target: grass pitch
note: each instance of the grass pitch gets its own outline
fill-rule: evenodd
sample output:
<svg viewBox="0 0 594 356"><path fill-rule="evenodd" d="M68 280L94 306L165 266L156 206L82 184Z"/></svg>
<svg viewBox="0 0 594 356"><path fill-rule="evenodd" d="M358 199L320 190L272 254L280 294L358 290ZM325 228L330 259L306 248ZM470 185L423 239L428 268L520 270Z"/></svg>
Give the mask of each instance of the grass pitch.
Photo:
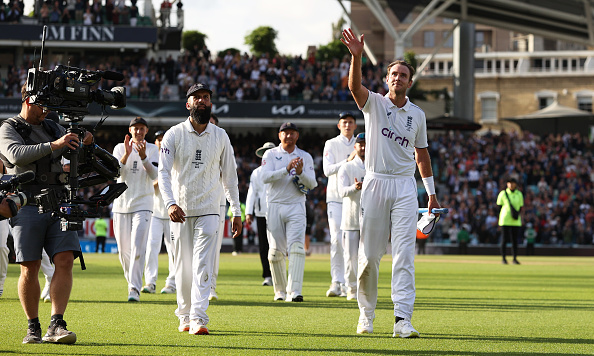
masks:
<svg viewBox="0 0 594 356"><path fill-rule="evenodd" d="M304 303L274 302L272 287L261 287L261 269L258 254L244 254L236 257L222 253L217 291L220 299L209 304L210 336L196 336L177 332L178 320L175 315L175 295L142 294L140 303L127 303L127 288L117 255L107 254L86 254L87 271L81 271L79 265L74 266L74 287L65 317L69 329L77 333L78 341L73 345L21 345L26 329L26 320L17 296L18 265L11 265L0 302L0 354L39 355L207 355L230 354L253 355L361 355L594 355L594 257L520 257L521 265L501 265L499 256L416 256L417 297L412 325L422 333L419 339L392 339L393 305L390 298L390 257L385 255L380 268L379 297L373 334L358 336L356 332L358 310L356 302L338 298L325 298L330 282L329 255L313 255L305 260ZM40 302L40 319L44 333L49 323L50 305ZM166 255L161 255L157 290L162 289L167 266Z"/></svg>

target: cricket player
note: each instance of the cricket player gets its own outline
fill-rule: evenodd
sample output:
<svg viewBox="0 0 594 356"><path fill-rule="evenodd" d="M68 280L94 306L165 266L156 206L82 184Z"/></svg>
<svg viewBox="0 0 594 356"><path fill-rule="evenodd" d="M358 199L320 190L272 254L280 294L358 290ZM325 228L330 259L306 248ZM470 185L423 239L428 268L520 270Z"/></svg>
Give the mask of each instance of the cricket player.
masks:
<svg viewBox="0 0 594 356"><path fill-rule="evenodd" d="M344 249L340 227L342 214L342 198L338 192L338 183L337 174L339 169L348 161L352 160L355 156L353 149L355 142L354 133L356 126L355 117L353 113L347 111L340 113L337 126L341 133L336 137L326 141L323 153L323 170L328 179L326 194L328 220L331 242L330 256L332 284L326 293L326 297L346 296Z"/></svg>
<svg viewBox="0 0 594 356"><path fill-rule="evenodd" d="M360 201L362 185L364 180L365 172L364 159L365 161L365 133L361 133L356 136L354 148L356 154L355 158L343 165L338 172L338 190L339 194L343 199L342 215L340 228L342 232L342 239L344 246L345 276L347 288L347 300L355 300L357 292L357 275L358 253L360 234L360 225L359 221L360 213Z"/></svg>
<svg viewBox="0 0 594 356"><path fill-rule="evenodd" d="M209 297L209 301L218 301L218 295L216 292L216 287L218 276L220 258L220 254L222 245L226 212L226 200L223 186L221 183L219 186L221 199L220 204L219 226L217 236L217 245L215 249L215 255L213 259L213 273L211 279L211 285ZM209 122L214 125L219 126L219 118L211 112Z"/></svg>
<svg viewBox="0 0 594 356"><path fill-rule="evenodd" d="M114 200L112 211L114 230L120 260L128 286L128 301L137 303L140 299L140 291L142 287L142 277L145 265L146 248L153 206L153 182L157 177L158 149L156 145L146 142L145 137L149 130L147 121L140 117L136 117L129 123L129 135L125 136L124 143L120 143L115 146L113 154L120 162L120 176L117 181L126 183L128 187L121 196Z"/></svg>
<svg viewBox="0 0 594 356"><path fill-rule="evenodd" d="M222 181L226 198L230 202L233 213L232 228L234 239L241 233L242 226L235 158L229 138L225 131L209 122L212 105L211 98L212 92L206 84L198 83L188 88L186 107L190 113L188 120L174 126L166 132L161 147L159 163L159 186L170 217L175 260L177 292L177 307L176 314L180 320L179 331L197 335L207 335L209 318L206 312L209 305L209 299L220 215L221 191L219 187Z"/></svg>
<svg viewBox="0 0 594 356"><path fill-rule="evenodd" d="M280 145L265 152L262 161L262 181L269 185L267 195L268 207L267 218L267 224L269 247L268 259L270 264L275 295L274 300L285 300L289 302L303 302L302 290L305 255L304 244L305 240L306 218L305 201L307 192L317 186L312 158L310 154L298 148L296 144L299 137L299 131L295 124L288 122L281 125L279 132ZM287 277L285 257L288 253L289 261L288 282Z"/></svg>
<svg viewBox="0 0 594 356"><path fill-rule="evenodd" d="M263 273L261 274L264 279L262 286L273 286L268 255L269 247L267 235L267 224L266 220L267 206L266 196L267 186L262 181L261 173L262 167L260 166L253 171L250 177L250 181L246 199L246 222L251 225L254 221L254 216L256 221L259 245L259 250ZM255 151L256 155L261 158L267 150L277 146L271 142L267 142Z"/></svg>
<svg viewBox="0 0 594 356"><path fill-rule="evenodd" d="M154 190L153 205L153 211L149 231L149 238L146 253L145 280L145 285L140 292L147 293L156 293L156 283L158 275L158 259L161 248L162 241L164 241L168 255L168 269L169 273L165 281L165 285L161 290L161 294L172 294L176 292L175 271L173 249L170 233L170 222L164 202L162 198L157 179L153 183ZM159 150L166 131L160 130L155 133L155 144Z"/></svg>
<svg viewBox="0 0 594 356"><path fill-rule="evenodd" d="M388 66L386 80L389 90L385 96L370 91L361 84L361 71L364 36L358 39L350 28L344 31L342 40L352 55L349 77L349 88L358 106L364 114L366 133L366 174L361 193L361 230L359 256L357 293L360 315L357 330L359 334L372 332L378 293L379 263L386 249L386 242L390 235L392 251L392 297L395 319L393 337L418 337L419 333L411 324L415 296L414 263L416 229L418 204L415 175L415 161L429 197L428 209L441 208L436 197L432 170L428 149L425 114L419 107L411 103L405 93L413 84L414 68L404 61L395 61Z"/></svg>

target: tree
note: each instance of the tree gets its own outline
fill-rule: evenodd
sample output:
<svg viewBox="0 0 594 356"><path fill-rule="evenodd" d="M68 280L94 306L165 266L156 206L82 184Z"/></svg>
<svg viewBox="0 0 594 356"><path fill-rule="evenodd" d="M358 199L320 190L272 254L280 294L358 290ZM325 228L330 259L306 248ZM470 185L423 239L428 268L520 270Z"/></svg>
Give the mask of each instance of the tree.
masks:
<svg viewBox="0 0 594 356"><path fill-rule="evenodd" d="M271 27L267 26L260 26L254 30L249 34L245 36L245 44L250 45L250 50L254 56L259 56L266 53L271 57L272 57L278 53L276 46L275 41L279 33Z"/></svg>
<svg viewBox="0 0 594 356"><path fill-rule="evenodd" d="M334 58L341 60L344 56L349 54L348 49L340 40L336 39L325 45L320 45L316 53L316 61L330 61Z"/></svg>
<svg viewBox="0 0 594 356"><path fill-rule="evenodd" d="M343 27L346 23L346 22L343 17L340 17L338 21L334 24L333 22L332 27L332 39L334 40L338 40L342 37L342 33Z"/></svg>
<svg viewBox="0 0 594 356"><path fill-rule="evenodd" d="M190 52L196 52L202 49L205 45L205 40L208 36L198 31L184 31L182 35L182 47L186 50Z"/></svg>
<svg viewBox="0 0 594 356"><path fill-rule="evenodd" d="M217 56L220 58L224 58L228 51L230 52L232 56L234 56L239 53L240 53L239 49L231 47L218 52Z"/></svg>

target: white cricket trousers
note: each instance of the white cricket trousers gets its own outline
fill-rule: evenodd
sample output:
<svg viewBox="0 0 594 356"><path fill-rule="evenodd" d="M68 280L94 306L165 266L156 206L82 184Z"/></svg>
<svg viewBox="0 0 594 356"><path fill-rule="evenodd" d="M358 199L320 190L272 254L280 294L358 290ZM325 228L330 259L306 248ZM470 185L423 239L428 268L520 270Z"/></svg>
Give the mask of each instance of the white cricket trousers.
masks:
<svg viewBox="0 0 594 356"><path fill-rule="evenodd" d="M7 246L7 241L9 233L9 226L8 219L0 221L0 294L3 289L3 287L7 274L7 270L9 261L8 256L9 252L9 248Z"/></svg>
<svg viewBox="0 0 594 356"><path fill-rule="evenodd" d="M267 229L269 245L269 251L278 251L286 256L292 245L296 243L304 244L305 240L306 220L305 202L291 204L269 203L267 214ZM293 272L289 268L289 282L286 292L295 296L302 294L303 274L303 270L298 271L299 275L291 275ZM271 262L270 266L272 270L274 267Z"/></svg>
<svg viewBox="0 0 594 356"><path fill-rule="evenodd" d="M342 214L342 203L334 202L328 202L327 207L327 212L330 236L331 240L330 251L331 273L332 282L343 284L345 283L345 270L344 249L342 236L342 232L340 229Z"/></svg>
<svg viewBox="0 0 594 356"><path fill-rule="evenodd" d="M359 255L357 292L360 317L373 320L377 303L379 270L380 261L386 250L388 240L391 235L392 257L391 297L394 304L394 315L410 320L412 316L415 298L415 278L414 259L415 251L417 212L418 208L416 180L412 177L398 177L368 172L363 183L361 199L362 216Z"/></svg>
<svg viewBox="0 0 594 356"><path fill-rule="evenodd" d="M209 320L206 311L209 305L208 299L210 292L214 254L217 243L217 233L219 225L219 215L207 215L198 217L186 217L185 223L172 223L171 226L174 249L178 308L175 313L180 319L188 315L191 320L200 320L199 324L206 325Z"/></svg>
<svg viewBox="0 0 594 356"><path fill-rule="evenodd" d="M161 242L164 241L168 255L168 269L169 273L164 284L167 286L176 287L175 280L175 271L172 244L171 246L170 220L158 218L153 216L151 219L151 223L150 227L146 253L146 264L144 273L146 285L152 284L156 284L158 276L158 259L161 248Z"/></svg>
<svg viewBox="0 0 594 356"><path fill-rule="evenodd" d="M360 237L360 230L344 230L342 231L344 250L345 272L345 278L346 284L350 291L355 291L357 286L358 253Z"/></svg>
<svg viewBox="0 0 594 356"><path fill-rule="evenodd" d="M129 289L134 288L140 292L142 285L142 276L145 264L145 256L151 217L152 213L149 211L140 211L132 213L113 213L113 220L114 232L118 248L119 257Z"/></svg>
<svg viewBox="0 0 594 356"><path fill-rule="evenodd" d="M213 261L213 272L211 280L211 290L215 292L218 275L219 269L220 254L222 245L224 230L226 207L225 205L221 205L220 210L219 221L219 225L217 235L217 245L215 249L215 255ZM242 236L237 238L243 238Z"/></svg>

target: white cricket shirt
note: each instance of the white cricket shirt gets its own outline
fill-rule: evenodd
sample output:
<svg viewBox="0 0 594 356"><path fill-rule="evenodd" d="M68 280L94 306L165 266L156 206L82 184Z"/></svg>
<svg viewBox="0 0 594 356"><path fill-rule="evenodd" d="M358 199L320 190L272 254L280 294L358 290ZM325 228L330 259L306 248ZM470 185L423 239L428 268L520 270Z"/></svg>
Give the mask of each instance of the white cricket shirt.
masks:
<svg viewBox="0 0 594 356"><path fill-rule="evenodd" d="M292 153L285 151L281 146L266 151L262 159L262 181L269 184L268 189L267 200L268 204L273 203L282 203L291 204L301 202L305 202L306 196L294 185L293 180L297 175L294 168L288 173L286 168L290 161L298 157L303 158L303 167L302 174L298 176L301 183L307 188L312 189L317 186L312 156L296 146Z"/></svg>
<svg viewBox="0 0 594 356"><path fill-rule="evenodd" d="M246 201L246 215L254 215L258 217L266 217L267 207L266 194L267 184L263 183L261 175L262 167L260 166L253 171L250 177L250 181Z"/></svg>
<svg viewBox="0 0 594 356"><path fill-rule="evenodd" d="M343 202L338 192L338 184L337 173L341 166L345 164L347 159L354 149L354 146L356 137L354 136L349 140L348 138L342 135L338 135L338 136L329 140L325 144L323 154L323 170L328 179L326 194L326 202Z"/></svg>
<svg viewBox="0 0 594 356"><path fill-rule="evenodd" d="M426 120L424 112L407 98L406 104L401 108L394 105L388 97L389 93L384 96L369 90L369 96L362 110L365 119L366 151L365 167L368 172L384 174L402 177L413 177L416 169L416 163L414 157L415 148L428 148L427 137Z"/></svg>
<svg viewBox="0 0 594 356"><path fill-rule="evenodd" d="M213 124L209 123L201 134L195 131L189 118L183 122L172 127L165 133L161 146L159 158L159 185L166 207L176 204L181 207L187 216L220 215L221 191L220 186L222 181L224 192L230 204L234 216L241 216L238 188L238 181L234 153L227 132Z"/></svg>
<svg viewBox="0 0 594 356"><path fill-rule="evenodd" d="M358 182L363 182L366 171L364 163L357 155L354 159L348 162L341 167L337 175L338 181L338 187L339 193L342 198L342 216L340 229L344 231L347 230L360 230L359 218L361 193L361 190L357 190L355 186L355 177Z"/></svg>
<svg viewBox="0 0 594 356"><path fill-rule="evenodd" d="M127 184L128 188L119 197L114 200L113 205L112 212L119 213L131 213L144 210L152 211L153 207L153 197L154 191L153 186L153 182L157 177L157 169L156 165L159 157L158 148L156 145L146 142L146 159L143 161L134 147L124 166L120 160L125 153L125 147L123 143L117 144L114 149L113 156L118 159L120 166L120 176L117 180L118 183L123 182Z"/></svg>

